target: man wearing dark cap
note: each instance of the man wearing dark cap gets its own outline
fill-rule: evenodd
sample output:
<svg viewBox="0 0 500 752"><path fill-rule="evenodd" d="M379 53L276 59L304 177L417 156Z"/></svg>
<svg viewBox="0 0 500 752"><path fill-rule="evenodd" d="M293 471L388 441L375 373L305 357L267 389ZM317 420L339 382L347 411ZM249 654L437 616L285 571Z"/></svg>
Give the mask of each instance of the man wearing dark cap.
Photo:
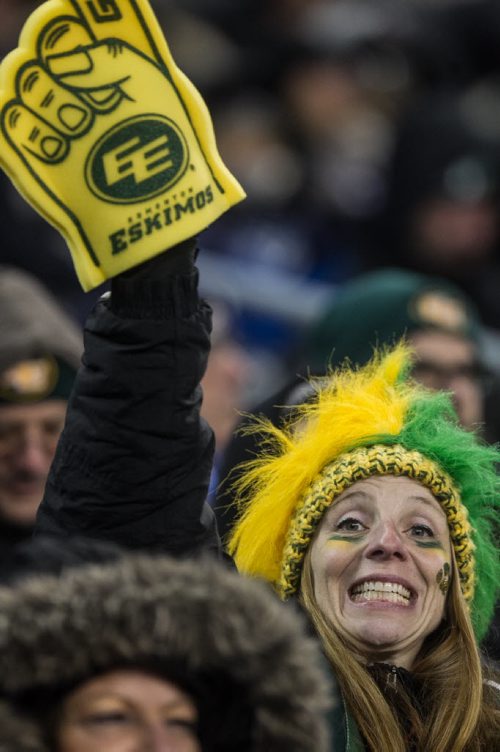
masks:
<svg viewBox="0 0 500 752"><path fill-rule="evenodd" d="M67 402L79 362L82 346L82 339L77 327L35 279L14 267L0 266L0 548L10 547L30 536L58 439L64 423Z"/></svg>
<svg viewBox="0 0 500 752"><path fill-rule="evenodd" d="M369 360L375 345L393 343L402 336L406 336L415 350L416 360L414 370L414 377L428 388L452 391L460 421L467 429L476 427L484 421L484 378L486 374L481 349L481 325L474 304L457 287L444 279L391 267L362 275L343 288L307 335L303 359L305 366L314 373L322 373L328 365L338 365L346 358L361 365Z"/></svg>
<svg viewBox="0 0 500 752"><path fill-rule="evenodd" d="M480 428L488 439L496 439L496 428L485 424L485 387L487 372L482 357L480 321L472 303L456 286L443 279L391 267L361 275L344 286L305 335L303 348L292 379L281 391L249 411L264 415L277 424L287 415L287 408L307 399L314 393L307 380L307 374L318 376L348 359L354 364L363 365L371 358L375 345L393 344L403 336L407 337L415 352L414 377L430 388L451 391L461 423L468 428ZM234 477L233 469L255 452L256 437L242 431L236 433L226 450L221 473L228 481L220 487L215 507L219 528L223 537L231 525L235 511L231 503L231 481Z"/></svg>

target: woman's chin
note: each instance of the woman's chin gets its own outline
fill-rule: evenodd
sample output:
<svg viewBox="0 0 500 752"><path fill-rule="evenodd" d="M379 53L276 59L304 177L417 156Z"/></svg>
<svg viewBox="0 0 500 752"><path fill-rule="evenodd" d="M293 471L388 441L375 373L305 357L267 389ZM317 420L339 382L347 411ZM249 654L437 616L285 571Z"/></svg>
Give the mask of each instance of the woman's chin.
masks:
<svg viewBox="0 0 500 752"><path fill-rule="evenodd" d="M344 627L357 647L360 653L375 660L380 653L380 660L389 660L381 656L391 654L406 653L411 645L411 653L417 653L421 643L415 645L414 625L407 624L404 619L398 619L396 614L387 612L377 616L372 613L372 618L361 620L356 624L350 624Z"/></svg>

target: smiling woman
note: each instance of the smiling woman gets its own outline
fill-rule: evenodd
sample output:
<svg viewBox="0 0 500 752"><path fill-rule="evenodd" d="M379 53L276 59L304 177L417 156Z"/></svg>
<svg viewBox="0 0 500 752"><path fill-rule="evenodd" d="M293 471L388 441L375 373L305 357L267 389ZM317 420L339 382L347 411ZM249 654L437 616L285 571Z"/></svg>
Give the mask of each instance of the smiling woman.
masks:
<svg viewBox="0 0 500 752"><path fill-rule="evenodd" d="M317 384L317 399L301 406L283 430L259 420L250 430L263 433L264 456L250 462L237 484L242 514L230 540L230 549L240 570L269 580L284 599L297 596L311 618L342 691L346 706L347 748L397 751L470 752L496 748L500 737L499 703L476 645L491 619L500 577L496 543L500 489L495 467L499 453L459 426L448 395L428 391L408 378L412 358L404 345L378 355L365 367L354 371L347 366Z"/></svg>
<svg viewBox="0 0 500 752"><path fill-rule="evenodd" d="M405 477L383 476L359 481L342 494L326 516L311 547L309 565L315 575L314 593L316 601L344 641L350 643L354 652L372 661L383 661L410 669L426 637L437 628L443 617L446 591L442 591L443 569L451 560L450 544L445 514L429 491L416 482Z"/></svg>

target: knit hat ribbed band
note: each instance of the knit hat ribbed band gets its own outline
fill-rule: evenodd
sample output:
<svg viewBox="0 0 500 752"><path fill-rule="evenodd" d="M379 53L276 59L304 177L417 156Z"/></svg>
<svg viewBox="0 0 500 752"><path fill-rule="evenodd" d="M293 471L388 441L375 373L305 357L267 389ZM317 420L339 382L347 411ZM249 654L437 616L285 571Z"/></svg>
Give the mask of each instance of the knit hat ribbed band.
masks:
<svg viewBox="0 0 500 752"><path fill-rule="evenodd" d="M436 463L416 451L408 450L399 445L376 445L368 447L361 447L345 454L328 464L307 490L291 522L284 548L278 589L284 599L296 593L299 587L304 556L326 511L346 489L355 483L375 475L405 476L427 487L442 507L446 515L459 573L462 592L468 603L472 600L474 593L474 545L470 536L471 530L467 510L461 502L459 494L449 475L441 470Z"/></svg>

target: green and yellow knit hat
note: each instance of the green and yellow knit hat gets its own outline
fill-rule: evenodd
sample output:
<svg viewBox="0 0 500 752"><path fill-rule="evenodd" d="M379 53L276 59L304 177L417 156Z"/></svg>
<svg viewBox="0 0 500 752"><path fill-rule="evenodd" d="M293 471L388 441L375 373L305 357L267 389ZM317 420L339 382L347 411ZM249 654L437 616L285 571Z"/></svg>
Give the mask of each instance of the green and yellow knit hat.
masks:
<svg viewBox="0 0 500 752"><path fill-rule="evenodd" d="M459 426L448 394L428 391L407 377L412 355L404 343L389 351L378 351L367 365L355 370L346 365L326 378L315 382L316 398L298 407L289 422L283 427L275 426L265 419L259 419L247 430L261 434L263 451L261 456L249 462L237 483L237 496L242 513L228 544L240 571L270 581L284 600L298 591L304 557L324 514L345 489L357 481L376 475L406 476L425 485L441 504L446 514L463 594L470 607L477 637L484 635L492 616L500 578L500 565L495 537L500 519L500 481L496 471L500 451Z"/></svg>

